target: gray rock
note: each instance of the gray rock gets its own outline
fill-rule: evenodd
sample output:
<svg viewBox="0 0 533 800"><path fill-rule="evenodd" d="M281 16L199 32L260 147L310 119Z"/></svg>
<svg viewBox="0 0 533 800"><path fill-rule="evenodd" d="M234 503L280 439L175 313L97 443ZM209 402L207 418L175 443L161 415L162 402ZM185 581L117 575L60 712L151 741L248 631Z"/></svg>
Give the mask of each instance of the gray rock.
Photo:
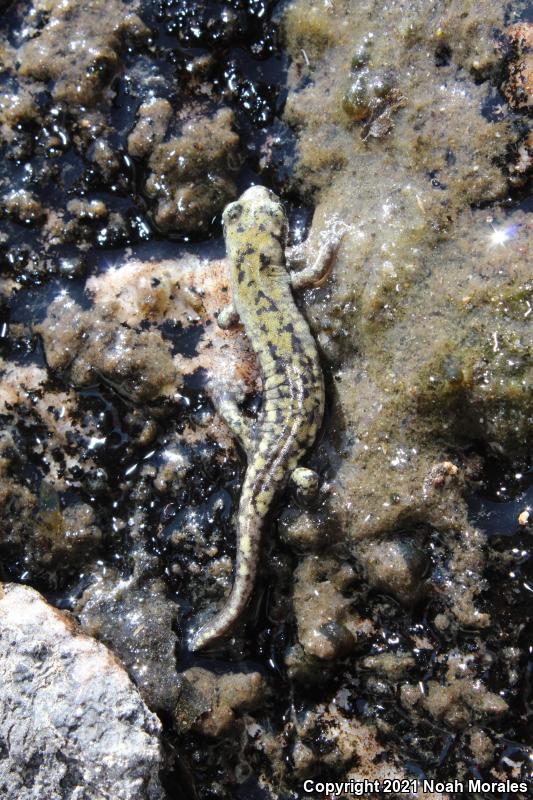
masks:
<svg viewBox="0 0 533 800"><path fill-rule="evenodd" d="M80 632L75 622L67 615L48 605L39 593L28 587L11 584L0 584L0 792L3 800L136 800L164 800L165 794L159 781L159 770L164 765L160 740L161 722L146 707L124 669L106 647Z"/></svg>

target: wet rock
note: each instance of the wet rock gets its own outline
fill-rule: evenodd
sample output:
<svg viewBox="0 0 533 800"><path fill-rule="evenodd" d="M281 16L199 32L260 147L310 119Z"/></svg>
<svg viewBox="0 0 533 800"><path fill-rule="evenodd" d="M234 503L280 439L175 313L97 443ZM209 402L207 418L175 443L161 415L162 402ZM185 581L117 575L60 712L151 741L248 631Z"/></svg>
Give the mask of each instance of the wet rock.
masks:
<svg viewBox="0 0 533 800"><path fill-rule="evenodd" d="M443 721L455 729L461 729L467 726L475 716L500 716L508 712L508 705L502 698L495 694L490 692L478 681L463 679L450 686L444 687L433 681L428 683L427 696L420 697L419 687L403 686L401 692L402 701L407 708L420 703L437 720Z"/></svg>
<svg viewBox="0 0 533 800"><path fill-rule="evenodd" d="M474 729L470 735L470 749L477 763L483 766L491 762L494 756L495 746L488 733L483 730L478 728L479 729Z"/></svg>
<svg viewBox="0 0 533 800"><path fill-rule="evenodd" d="M37 367L12 371L4 371L0 394L0 407L4 420L4 430L0 440L0 552L2 560L17 566L9 575L34 579L56 589L80 570L91 565L101 550L102 533L92 507L78 498L73 491L75 480L70 485L71 493L66 501L59 494L64 490L67 477L76 473L79 482L79 468L74 457L63 454L72 429L72 421L69 417L72 398L67 394L48 391L42 386L46 376ZM39 459L47 473L36 490L30 481L14 477L31 468L25 451L26 435L34 457ZM14 407L26 422L14 424L13 413ZM89 456L86 465L88 471L95 467ZM79 432L79 442L84 440Z"/></svg>
<svg viewBox="0 0 533 800"><path fill-rule="evenodd" d="M192 465L190 456L182 446L169 446L161 452L161 464L158 469L157 474L154 480L154 488L160 493L171 492L174 496L179 489L183 487L187 478L191 476Z"/></svg>
<svg viewBox="0 0 533 800"><path fill-rule="evenodd" d="M396 681L405 675L404 674L416 665L413 656L409 653L398 652L384 652L369 656L363 659L362 664L365 668L380 675L387 677L390 681Z"/></svg>
<svg viewBox="0 0 533 800"><path fill-rule="evenodd" d="M15 136L14 131L15 127L22 122L32 119L36 116L37 110L34 98L33 93L25 87L20 86L17 91L11 92L3 91L0 95L0 123L2 126L2 132L6 142L12 142Z"/></svg>
<svg viewBox="0 0 533 800"><path fill-rule="evenodd" d="M0 690L0 737L4 743L3 756L0 762L0 782L5 800L40 800L44 797L72 796L83 800L98 796L111 796L125 800L163 800L165 795L159 780L159 772L164 763L160 740L161 725L157 717L148 711L126 673L105 647L81 633L70 617L50 607L38 593L27 587L5 584L0 586L0 663L3 678Z"/></svg>
<svg viewBox="0 0 533 800"><path fill-rule="evenodd" d="M79 220L88 220L92 221L104 218L105 219L108 215L108 211L104 202L96 199L90 200L76 198L67 202L67 209L70 213L73 216Z"/></svg>
<svg viewBox="0 0 533 800"><path fill-rule="evenodd" d="M170 121L173 115L172 105L165 99L153 97L139 107L137 114L137 123L128 138L128 151L131 155L139 158L149 156L157 145L163 141Z"/></svg>
<svg viewBox="0 0 533 800"><path fill-rule="evenodd" d="M396 87L393 71L389 69L377 70L354 68L354 59L352 59L352 73L350 81L342 100L342 109L351 121L358 123L369 120L369 124L363 134L363 138L370 136L377 138L390 132L393 126L392 113L402 107L407 100Z"/></svg>
<svg viewBox="0 0 533 800"><path fill-rule="evenodd" d="M300 53L303 58L313 59L321 55L328 46L333 44L337 35L334 19L334 11L332 7L325 8L314 5L300 3L299 5L294 5L290 13L284 18L284 29L288 44L297 51L305 47L304 55Z"/></svg>
<svg viewBox="0 0 533 800"><path fill-rule="evenodd" d="M61 296L50 305L47 318L38 328L44 340L48 363L54 369L69 368L73 382L78 385L93 383L96 377L102 377L110 381L126 395L138 401L151 400L161 395L173 392L177 385L177 375L168 344L164 342L159 332L131 329L121 325L108 309L103 309L100 317L96 320L94 313L84 311L76 302L65 296Z"/></svg>
<svg viewBox="0 0 533 800"><path fill-rule="evenodd" d="M34 364L28 365L14 364L0 359L0 408L4 421L3 435L0 439L0 456L3 460L3 474L6 480L6 491L10 494L14 486L32 491L36 488L29 482L15 479L21 469L27 468L28 461L37 458L42 465L46 483L56 492L64 491L68 482L69 489L76 489L80 486L79 473L79 454L72 452L68 446L75 441L81 447L87 447L91 438L97 434L97 427L86 418L81 425L76 415L78 399L73 391L56 389L50 386L47 371ZM88 471L96 468L90 451L85 454L84 463ZM6 503L3 509L8 510L10 504ZM27 447L31 447L31 459L28 452Z"/></svg>
<svg viewBox="0 0 533 800"><path fill-rule="evenodd" d="M354 776L358 781L371 776L376 780L397 777L401 774L401 769L393 763L388 763L379 756L383 751L375 726L370 722L344 712L345 692L342 688L331 702L310 707L295 720L297 768L301 775L305 775L310 767L316 770L318 765L330 774L344 774L346 770L350 773L356 763ZM306 749L302 750L301 743L305 743ZM313 756L313 761L309 755L309 749Z"/></svg>
<svg viewBox="0 0 533 800"><path fill-rule="evenodd" d="M32 14L45 20L44 25L34 27L32 38L23 45L19 52L20 74L42 81L53 81L52 90L55 99L65 101L73 105L92 105L107 88L121 67L119 54L129 40L147 38L148 30L135 12L135 5L127 4L117 0L92 0L81 5L70 0L59 4L51 0L38 0L33 5ZM31 15L28 21L28 30L33 28ZM103 17L106 21L105 27L100 23Z"/></svg>
<svg viewBox="0 0 533 800"><path fill-rule="evenodd" d="M17 482L3 477L0 483L0 559L7 562L22 555L27 533L31 528L33 521L33 514L36 503L36 498L30 490Z"/></svg>
<svg viewBox="0 0 533 800"><path fill-rule="evenodd" d="M359 75L350 85L343 98L343 110L355 121L361 121L368 117L371 113L372 109L370 103L369 93L364 75Z"/></svg>
<svg viewBox="0 0 533 800"><path fill-rule="evenodd" d="M187 730L191 728L210 737L218 737L228 733L236 724L239 717L246 711L252 711L265 701L267 688L264 678L257 672L246 673L242 672L228 673L220 675L199 667L193 667L181 674L182 685L181 695L176 711L177 723L180 730Z"/></svg>
<svg viewBox="0 0 533 800"><path fill-rule="evenodd" d="M413 7L402 21L400 36L391 43L387 8L374 6L365 19L351 3L336 11L337 34L324 55L317 51L314 63L305 63L316 41L308 21L320 5L295 2L287 11L288 44L293 60L285 119L299 130L296 185L318 202L311 233L329 228L336 214L348 225L328 288L309 294L305 307L325 357L340 367L337 379L336 429L346 446L340 475L335 482L341 520L346 508L348 535L359 539L378 531L388 535L395 527L391 517L413 502L424 520L428 499L418 503L420 485L415 475L423 462L442 463L450 455L433 445L443 426L457 444L470 437L502 448L511 457L526 457L530 414L531 352L525 329L528 237L531 216L519 213L512 222L472 211L470 205L505 196L509 185L507 167L496 167L495 152L506 162L507 154L523 146L522 137L503 114L489 121L478 110L489 100L490 86L481 87L479 75L495 75L502 63L491 31L501 23L494 5L484 2L484 13L434 6L438 26L426 27ZM396 81L403 98L387 138L372 144L370 128L356 137L339 112L349 70L354 93L345 99L354 115L372 126L375 116L370 103L384 101ZM458 63L469 73L459 91L443 83L443 71L450 75ZM333 16L325 15L324 30L330 31ZM427 324L432 315L440 320L437 328ZM344 485L349 461L354 470ZM430 42L441 55L436 60ZM449 67L443 58L449 47ZM409 161L408 173L399 178Z"/></svg>
<svg viewBox="0 0 533 800"><path fill-rule="evenodd" d="M43 338L48 363L54 369L69 370L74 381L81 383L94 382L95 378L102 377L118 390L129 395L136 401L149 401L161 396L174 396L181 385L182 376L191 375L199 368L230 384L243 398L257 387L257 366L248 343L239 331L220 331L213 324L220 309L226 302L227 279L223 265L218 261L202 261L189 256L177 261L128 261L86 281L86 291L93 298L94 308L85 310L64 290L50 303L46 319L35 328ZM161 329L165 323L170 334L195 334L196 346L184 356L179 349L172 355L172 335L162 336ZM218 434L218 439L231 440L225 427Z"/></svg>
<svg viewBox="0 0 533 800"><path fill-rule="evenodd" d="M424 593L425 589L423 579L428 567L428 560L423 550L413 542L404 538L396 540L373 542L361 547L360 558L365 569L368 582L371 586L392 594L402 602L408 604L412 603Z"/></svg>
<svg viewBox="0 0 533 800"><path fill-rule="evenodd" d="M87 563L94 557L101 543L102 535L101 531L95 523L95 512L88 504L79 502L69 506L61 511L56 493L44 484L41 488L39 499L39 509L34 520L34 533L30 547L26 543L27 551L25 563L32 573L43 570L51 573L66 569L73 570Z"/></svg>
<svg viewBox="0 0 533 800"><path fill-rule="evenodd" d="M509 709L508 704L500 695L490 691L480 673L482 669L490 667L492 658L485 656L483 667L473 656L451 652L448 660L445 681L430 680L422 693L420 687L408 684L403 685L400 692L402 702L407 709L422 707L436 720L443 721L455 730L465 729L473 720L502 717Z"/></svg>
<svg viewBox="0 0 533 800"><path fill-rule="evenodd" d="M213 116L192 114L175 135L171 128L168 137L167 132L171 118L171 108L168 101L156 98L141 106L138 113L138 121L128 140L128 148L131 155L145 158L150 172L145 184L146 195L154 201L154 221L161 230L167 232L206 232L212 220L237 193L231 176L238 164L238 135L232 131L233 117L229 109L221 109Z"/></svg>
<svg viewBox="0 0 533 800"><path fill-rule="evenodd" d="M2 198L1 204L7 213L22 223L28 225L32 225L43 220L45 212L40 201L30 192L26 190L20 190L11 192Z"/></svg>
<svg viewBox="0 0 533 800"><path fill-rule="evenodd" d="M424 488L426 492L430 492L434 490L439 490L446 486L447 483L457 478L459 470L457 466L449 461L445 461L434 465L431 469L426 479Z"/></svg>
<svg viewBox="0 0 533 800"><path fill-rule="evenodd" d="M58 266L59 274L64 277L69 278L73 278L81 276L84 272L85 266L83 257L79 256L75 256L73 257L65 257L60 259Z"/></svg>
<svg viewBox="0 0 533 800"><path fill-rule="evenodd" d="M348 578L343 574L341 585L335 584L335 573L340 568L335 563L328 560L321 560L316 557L309 556L304 559L295 572L295 585L293 597L294 611L296 618L299 641L304 649L306 656L328 661L341 657L352 651L360 641L364 640L371 630L371 623L361 618L355 611L351 598L343 595L342 590L346 585L346 580L353 580L352 574Z"/></svg>
<svg viewBox="0 0 533 800"><path fill-rule="evenodd" d="M522 110L530 109L533 105L533 23L524 21L510 26L506 32L515 53L510 60L508 79L503 83L503 91L507 100L514 108Z"/></svg>
<svg viewBox="0 0 533 800"><path fill-rule="evenodd" d="M83 629L103 642L119 657L138 687L150 708L173 714L180 688L176 672L177 638L175 631L179 613L179 606L168 598L162 581L145 574L142 578L137 572L129 578L124 579L113 570L107 569L84 592L77 605L77 612Z"/></svg>
<svg viewBox="0 0 533 800"><path fill-rule="evenodd" d="M292 506L288 506L282 512L278 521L278 530L280 539L291 547L297 552L318 552L327 548L336 538L335 532L327 513L313 513L301 510Z"/></svg>

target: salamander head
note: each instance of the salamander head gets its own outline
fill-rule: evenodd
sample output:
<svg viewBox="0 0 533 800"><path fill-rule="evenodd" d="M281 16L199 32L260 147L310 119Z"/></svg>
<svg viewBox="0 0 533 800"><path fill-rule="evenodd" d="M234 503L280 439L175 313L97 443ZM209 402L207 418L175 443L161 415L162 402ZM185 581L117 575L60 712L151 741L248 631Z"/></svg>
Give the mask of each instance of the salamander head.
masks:
<svg viewBox="0 0 533 800"><path fill-rule="evenodd" d="M253 277L262 282L268 278L267 272L271 264L284 270L288 225L287 218L282 204L274 193L261 186L253 186L244 192L240 198L226 207L223 213L224 232L228 254L235 269L245 270L249 278Z"/></svg>

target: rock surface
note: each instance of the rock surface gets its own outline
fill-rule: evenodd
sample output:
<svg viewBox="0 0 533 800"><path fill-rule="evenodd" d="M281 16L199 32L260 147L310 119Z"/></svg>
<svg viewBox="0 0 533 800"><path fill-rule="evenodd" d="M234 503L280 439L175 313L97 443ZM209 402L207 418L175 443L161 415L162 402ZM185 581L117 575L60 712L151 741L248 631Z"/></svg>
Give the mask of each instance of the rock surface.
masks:
<svg viewBox="0 0 533 800"><path fill-rule="evenodd" d="M163 800L165 794L160 784L159 773L163 760L160 739L161 724L155 715L148 711L123 668L104 646L81 634L68 616L50 607L34 589L13 584L0 585L0 666L2 677L0 688L0 794L4 800L82 800L111 797L115 800Z"/></svg>

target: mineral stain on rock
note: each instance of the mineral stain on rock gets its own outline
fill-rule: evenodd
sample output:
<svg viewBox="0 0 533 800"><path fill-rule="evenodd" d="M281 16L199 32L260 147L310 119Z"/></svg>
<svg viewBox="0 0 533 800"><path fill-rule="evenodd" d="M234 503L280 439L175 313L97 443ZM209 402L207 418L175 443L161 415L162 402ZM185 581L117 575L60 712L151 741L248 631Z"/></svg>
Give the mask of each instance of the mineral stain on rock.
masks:
<svg viewBox="0 0 533 800"><path fill-rule="evenodd" d="M76 742L90 742L94 721L73 701L58 724L80 734L63 742L68 760L56 760L53 738L9 710L0 716L16 737L0 734L3 793L17 798L52 796L56 780L76 781L77 798L112 797L304 800L304 779L458 778L531 780L531 478L532 360L531 212L527 194L531 171L531 25L521 7L485 0L402 4L348 0L273 2L166 0L157 3L35 0L4 4L0 46L0 418L0 579L0 637L8 643L5 694L44 714L55 691L76 691L76 661L69 673L57 660L59 645L71 656L79 643L98 664L86 686L98 693L103 676L117 689L112 699L99 693L101 735L117 742L126 723L129 759L112 764L102 751L80 760ZM328 398L323 434L307 461L321 476L316 502L306 506L291 488L275 508L255 604L227 647L210 658L190 658L181 641L193 611L212 616L231 587L237 509L243 465L238 447L208 399L212 375L235 390L244 413L253 417L261 398L257 367L244 332L218 330L215 317L230 298L219 232L222 207L255 181L265 183L287 202L294 244L304 238L300 220L312 217L311 242L341 223L345 234L332 277L323 287L306 291L300 304L320 347ZM35 593L77 616L85 636ZM45 783L23 788L37 768ZM21 695L20 664L31 688ZM19 753L19 733L31 747ZM121 699L134 711L121 717ZM48 665L45 684L34 681Z"/></svg>

